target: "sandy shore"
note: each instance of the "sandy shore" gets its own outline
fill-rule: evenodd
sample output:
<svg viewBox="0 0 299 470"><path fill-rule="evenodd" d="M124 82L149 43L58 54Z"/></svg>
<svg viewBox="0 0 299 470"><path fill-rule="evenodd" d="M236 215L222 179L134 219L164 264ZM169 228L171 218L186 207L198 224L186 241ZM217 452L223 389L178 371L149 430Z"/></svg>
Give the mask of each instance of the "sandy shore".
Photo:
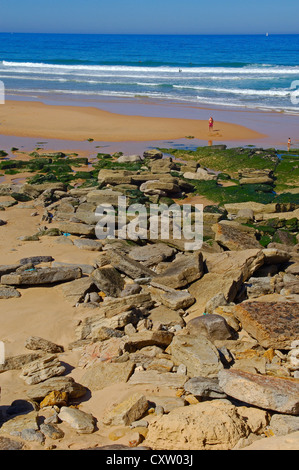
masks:
<svg viewBox="0 0 299 470"><path fill-rule="evenodd" d="M247 143L251 140L265 138L265 134L260 133L241 125L224 122L216 121L213 132L209 132L207 122L209 117L207 113L207 120L135 116L131 116L113 113L92 107L67 106L59 105L48 105L40 102L28 101L8 101L0 107L0 134L9 136L31 137L49 139L60 139L78 141L86 140L90 138L99 141L117 142L122 141L143 141L165 139L179 139L188 136L204 140L222 141L243 140Z"/></svg>
<svg viewBox="0 0 299 470"><path fill-rule="evenodd" d="M91 107L49 105L39 102L9 101L0 108L0 134L4 136L16 136L20 138L53 139L69 140L79 144L91 137L94 141L125 142L147 142L162 139L182 139L192 135L196 139L213 142L242 141L246 144L267 136L247 127L222 121L216 121L213 133L209 134L207 120L123 115ZM13 356L29 353L24 345L27 338L31 336L40 336L65 347L65 352L61 358L68 367L68 374L80 383L84 371L77 367L79 352L68 349L69 344L75 340L75 329L79 321L90 315L90 311L81 307L75 308L65 300L60 286L50 287L23 288L21 298L0 301L1 321L0 341L4 341L7 356ZM72 245L57 242L56 237L43 237L38 241L20 241L20 236L37 234L39 228L44 225L42 218L44 207L31 206L31 202L24 204L20 204L0 213L0 218L8 223L0 228L0 242L1 264L6 265L18 263L20 259L32 256L45 255L51 256L58 262L94 265L97 255L93 252L81 250ZM91 398L80 403L80 409L93 414L100 423L104 410L112 403L116 403L132 391L144 391L149 395L169 395L169 391L149 386L140 386L130 387L126 384L118 384L104 390L93 393ZM15 400L25 398L27 387L19 376L21 371L10 371L0 375L1 398L0 413ZM111 444L107 432L100 427L100 431L86 438L70 431L66 426L68 436L65 440L57 442L57 448L79 449L89 446ZM2 182L20 182L30 174L4 175ZM212 203L203 197L184 201L207 205ZM1 196L0 200L10 200L10 196ZM66 150L62 144L60 150ZM37 211L36 217L31 215ZM117 443L122 444L121 438Z"/></svg>

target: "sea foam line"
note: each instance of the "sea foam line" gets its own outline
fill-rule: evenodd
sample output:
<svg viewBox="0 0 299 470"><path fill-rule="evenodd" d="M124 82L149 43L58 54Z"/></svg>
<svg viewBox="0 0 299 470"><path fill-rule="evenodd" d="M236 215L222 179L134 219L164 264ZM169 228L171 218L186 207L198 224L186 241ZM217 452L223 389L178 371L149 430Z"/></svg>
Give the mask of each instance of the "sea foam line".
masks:
<svg viewBox="0 0 299 470"><path fill-rule="evenodd" d="M26 62L18 62L2 61L2 65L8 67L40 68L45 69L70 70L103 71L117 71L140 72L141 70L145 72L150 71L150 72L161 71L171 73L184 73L186 72L190 74L207 73L218 73L241 74L267 74L265 75L274 74L299 74L299 66L288 67L282 66L271 66L251 67L249 66L240 68L226 67L175 67L159 66L155 67L139 66L101 65L73 65L53 64Z"/></svg>
<svg viewBox="0 0 299 470"><path fill-rule="evenodd" d="M199 86L195 86L173 85L174 88L183 89L191 89L205 91L215 92L220 93L224 93L240 95L247 95L268 96L278 96L285 97L290 95L291 90L263 90L248 89L232 88L219 88Z"/></svg>

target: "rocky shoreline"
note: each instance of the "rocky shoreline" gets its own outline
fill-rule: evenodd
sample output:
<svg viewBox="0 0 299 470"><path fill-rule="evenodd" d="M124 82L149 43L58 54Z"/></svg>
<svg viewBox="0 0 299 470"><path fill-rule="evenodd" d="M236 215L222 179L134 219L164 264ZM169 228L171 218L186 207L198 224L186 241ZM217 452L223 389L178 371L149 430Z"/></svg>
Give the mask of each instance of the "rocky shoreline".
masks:
<svg viewBox="0 0 299 470"><path fill-rule="evenodd" d="M24 235L21 226L19 240L24 244L48 239L73 251L73 263L68 263L45 252L21 259L17 263L0 265L0 289L1 315L5 315L5 303L22 297L24 290L46 286L62 294L65 304L80 312L71 343L60 345L47 339L47 327L43 337L29 336L24 343L24 354L7 357L0 367L0 378L14 371L26 390L23 398L0 408L0 449L68 449L75 436L84 437L84 443L77 448L177 450L239 450L288 436L291 448L298 449L299 435L299 233L296 185L291 187L290 197L258 202L258 194L269 194L268 187L275 184L277 161L273 152L256 150L251 167L237 172L243 196L254 185L255 200L206 204L203 213L204 241L200 250L190 252L185 249L185 240L148 240L97 239L95 209L102 203L116 205L120 196L126 196L130 203L153 204L187 200L196 197L201 184L222 185L224 180L237 185L215 167L211 170L190 158L179 160L152 149L141 156L99 156L99 165L89 169L91 184L72 184L72 180L65 181L41 179L39 172L29 182L0 184L1 214L0 231L10 227L5 215L16 207L30 209L32 219L40 221L38 232ZM107 390L107 405L101 414L95 413L87 404L95 394ZM95 255L93 264L75 262L78 251ZM33 162L51 158L62 163L68 156L61 155L32 155ZM64 360L66 351L78 358L72 374ZM120 391L119 398L108 399L111 385ZM264 168L264 162L276 165L274 170ZM263 168L255 163L262 160Z"/></svg>

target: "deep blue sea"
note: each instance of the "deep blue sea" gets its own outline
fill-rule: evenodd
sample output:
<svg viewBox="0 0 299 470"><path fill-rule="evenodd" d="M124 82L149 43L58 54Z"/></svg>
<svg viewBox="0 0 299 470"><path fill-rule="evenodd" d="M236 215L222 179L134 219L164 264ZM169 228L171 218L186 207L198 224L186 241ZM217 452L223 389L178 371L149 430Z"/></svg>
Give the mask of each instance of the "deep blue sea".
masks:
<svg viewBox="0 0 299 470"><path fill-rule="evenodd" d="M204 105L256 108L299 113L299 35L267 35L265 30L265 35L247 36L117 35L16 34L0 33L0 79L4 82L6 93L12 96L46 97L51 95L72 96L83 96L90 99L105 97L123 97L128 98L143 97Z"/></svg>

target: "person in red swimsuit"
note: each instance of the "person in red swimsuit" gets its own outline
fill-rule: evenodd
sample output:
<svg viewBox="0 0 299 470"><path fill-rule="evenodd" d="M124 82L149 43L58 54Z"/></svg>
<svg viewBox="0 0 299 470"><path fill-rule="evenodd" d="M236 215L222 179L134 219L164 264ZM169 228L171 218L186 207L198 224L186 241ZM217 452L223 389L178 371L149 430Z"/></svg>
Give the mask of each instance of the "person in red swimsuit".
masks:
<svg viewBox="0 0 299 470"><path fill-rule="evenodd" d="M214 121L212 117L210 117L209 122L209 131L213 130Z"/></svg>

